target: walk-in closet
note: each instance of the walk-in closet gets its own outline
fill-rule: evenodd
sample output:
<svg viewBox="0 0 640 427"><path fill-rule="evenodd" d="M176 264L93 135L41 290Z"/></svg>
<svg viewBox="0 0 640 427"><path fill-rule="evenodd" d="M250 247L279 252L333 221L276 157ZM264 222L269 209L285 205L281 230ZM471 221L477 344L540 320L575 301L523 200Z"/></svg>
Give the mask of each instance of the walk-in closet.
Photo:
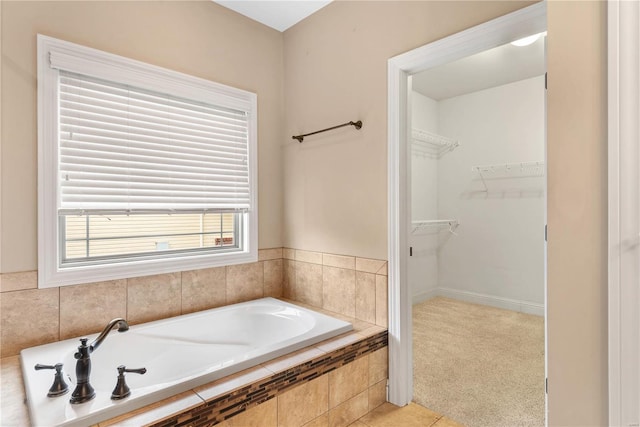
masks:
<svg viewBox="0 0 640 427"><path fill-rule="evenodd" d="M410 87L411 130L410 134L411 208L409 283L413 305L414 401L467 426L544 426L544 377L545 231L546 176L545 171L545 38L542 34L533 42L524 46L509 44L427 70L412 77Z"/></svg>

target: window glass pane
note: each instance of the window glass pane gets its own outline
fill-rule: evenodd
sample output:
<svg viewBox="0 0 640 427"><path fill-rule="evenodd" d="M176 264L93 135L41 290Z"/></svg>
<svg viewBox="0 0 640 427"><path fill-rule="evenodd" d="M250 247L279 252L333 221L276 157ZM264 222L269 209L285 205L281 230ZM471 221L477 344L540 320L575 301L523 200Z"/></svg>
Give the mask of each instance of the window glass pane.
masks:
<svg viewBox="0 0 640 427"><path fill-rule="evenodd" d="M91 260L107 257L116 258L128 255L148 255L179 251L208 250L225 247L238 247L236 220L237 213L209 213L199 214L195 213L183 214L173 214L100 215L68 215L64 217L64 245L66 253L62 263Z"/></svg>

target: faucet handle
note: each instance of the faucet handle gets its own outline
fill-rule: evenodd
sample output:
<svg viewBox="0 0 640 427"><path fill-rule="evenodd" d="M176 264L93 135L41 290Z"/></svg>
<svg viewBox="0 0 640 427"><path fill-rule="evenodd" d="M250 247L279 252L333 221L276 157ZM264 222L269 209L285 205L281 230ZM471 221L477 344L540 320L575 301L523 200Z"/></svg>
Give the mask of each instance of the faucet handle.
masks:
<svg viewBox="0 0 640 427"><path fill-rule="evenodd" d="M147 370L143 367L144 368L132 369L127 369L125 365L121 365L117 367L118 375L117 379L117 383L112 393L111 398L113 400L119 400L125 398L131 394L130 388L126 385L124 373L130 373L145 374Z"/></svg>
<svg viewBox="0 0 640 427"><path fill-rule="evenodd" d="M130 373L145 374L146 372L146 368L131 369L127 369L124 365L120 365L117 369L120 375L121 374L126 373Z"/></svg>
<svg viewBox="0 0 640 427"><path fill-rule="evenodd" d="M65 394L69 391L68 386L64 380L62 373L63 363L58 363L54 365L50 365L36 364L34 367L35 370L51 369L55 369L56 372L54 377L54 381L47 394L48 397L55 397L60 396Z"/></svg>

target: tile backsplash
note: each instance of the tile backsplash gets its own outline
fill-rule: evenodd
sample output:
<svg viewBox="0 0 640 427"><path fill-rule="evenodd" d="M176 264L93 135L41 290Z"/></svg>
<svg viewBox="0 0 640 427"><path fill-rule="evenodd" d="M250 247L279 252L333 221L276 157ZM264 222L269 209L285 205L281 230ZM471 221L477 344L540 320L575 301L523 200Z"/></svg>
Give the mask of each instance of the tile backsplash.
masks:
<svg viewBox="0 0 640 427"><path fill-rule="evenodd" d="M290 249L285 248L283 252L284 297L379 325L387 328L387 261Z"/></svg>
<svg viewBox="0 0 640 427"><path fill-rule="evenodd" d="M46 289L37 289L37 271L0 274L0 357L13 356L24 348L100 331L110 319L124 316L132 325L267 296L283 297L387 327L387 261L282 248L260 249L258 262L221 267Z"/></svg>

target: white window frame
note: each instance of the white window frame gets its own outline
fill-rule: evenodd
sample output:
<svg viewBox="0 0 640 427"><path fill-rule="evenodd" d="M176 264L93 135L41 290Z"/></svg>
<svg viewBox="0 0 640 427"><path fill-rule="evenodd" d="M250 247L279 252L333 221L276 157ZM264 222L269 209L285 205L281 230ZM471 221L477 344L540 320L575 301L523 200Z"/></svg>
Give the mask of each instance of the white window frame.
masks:
<svg viewBox="0 0 640 427"><path fill-rule="evenodd" d="M258 261L257 165L257 94L127 58L39 34L37 39L38 47L38 240L38 288L45 288L181 271ZM242 110L249 112L248 162L249 166L250 209L244 214L243 243L241 250L230 252L182 254L174 258L168 257L104 264L63 267L59 267L58 184L58 70L50 66L50 53L54 51L58 61L62 58L66 70L180 97Z"/></svg>

